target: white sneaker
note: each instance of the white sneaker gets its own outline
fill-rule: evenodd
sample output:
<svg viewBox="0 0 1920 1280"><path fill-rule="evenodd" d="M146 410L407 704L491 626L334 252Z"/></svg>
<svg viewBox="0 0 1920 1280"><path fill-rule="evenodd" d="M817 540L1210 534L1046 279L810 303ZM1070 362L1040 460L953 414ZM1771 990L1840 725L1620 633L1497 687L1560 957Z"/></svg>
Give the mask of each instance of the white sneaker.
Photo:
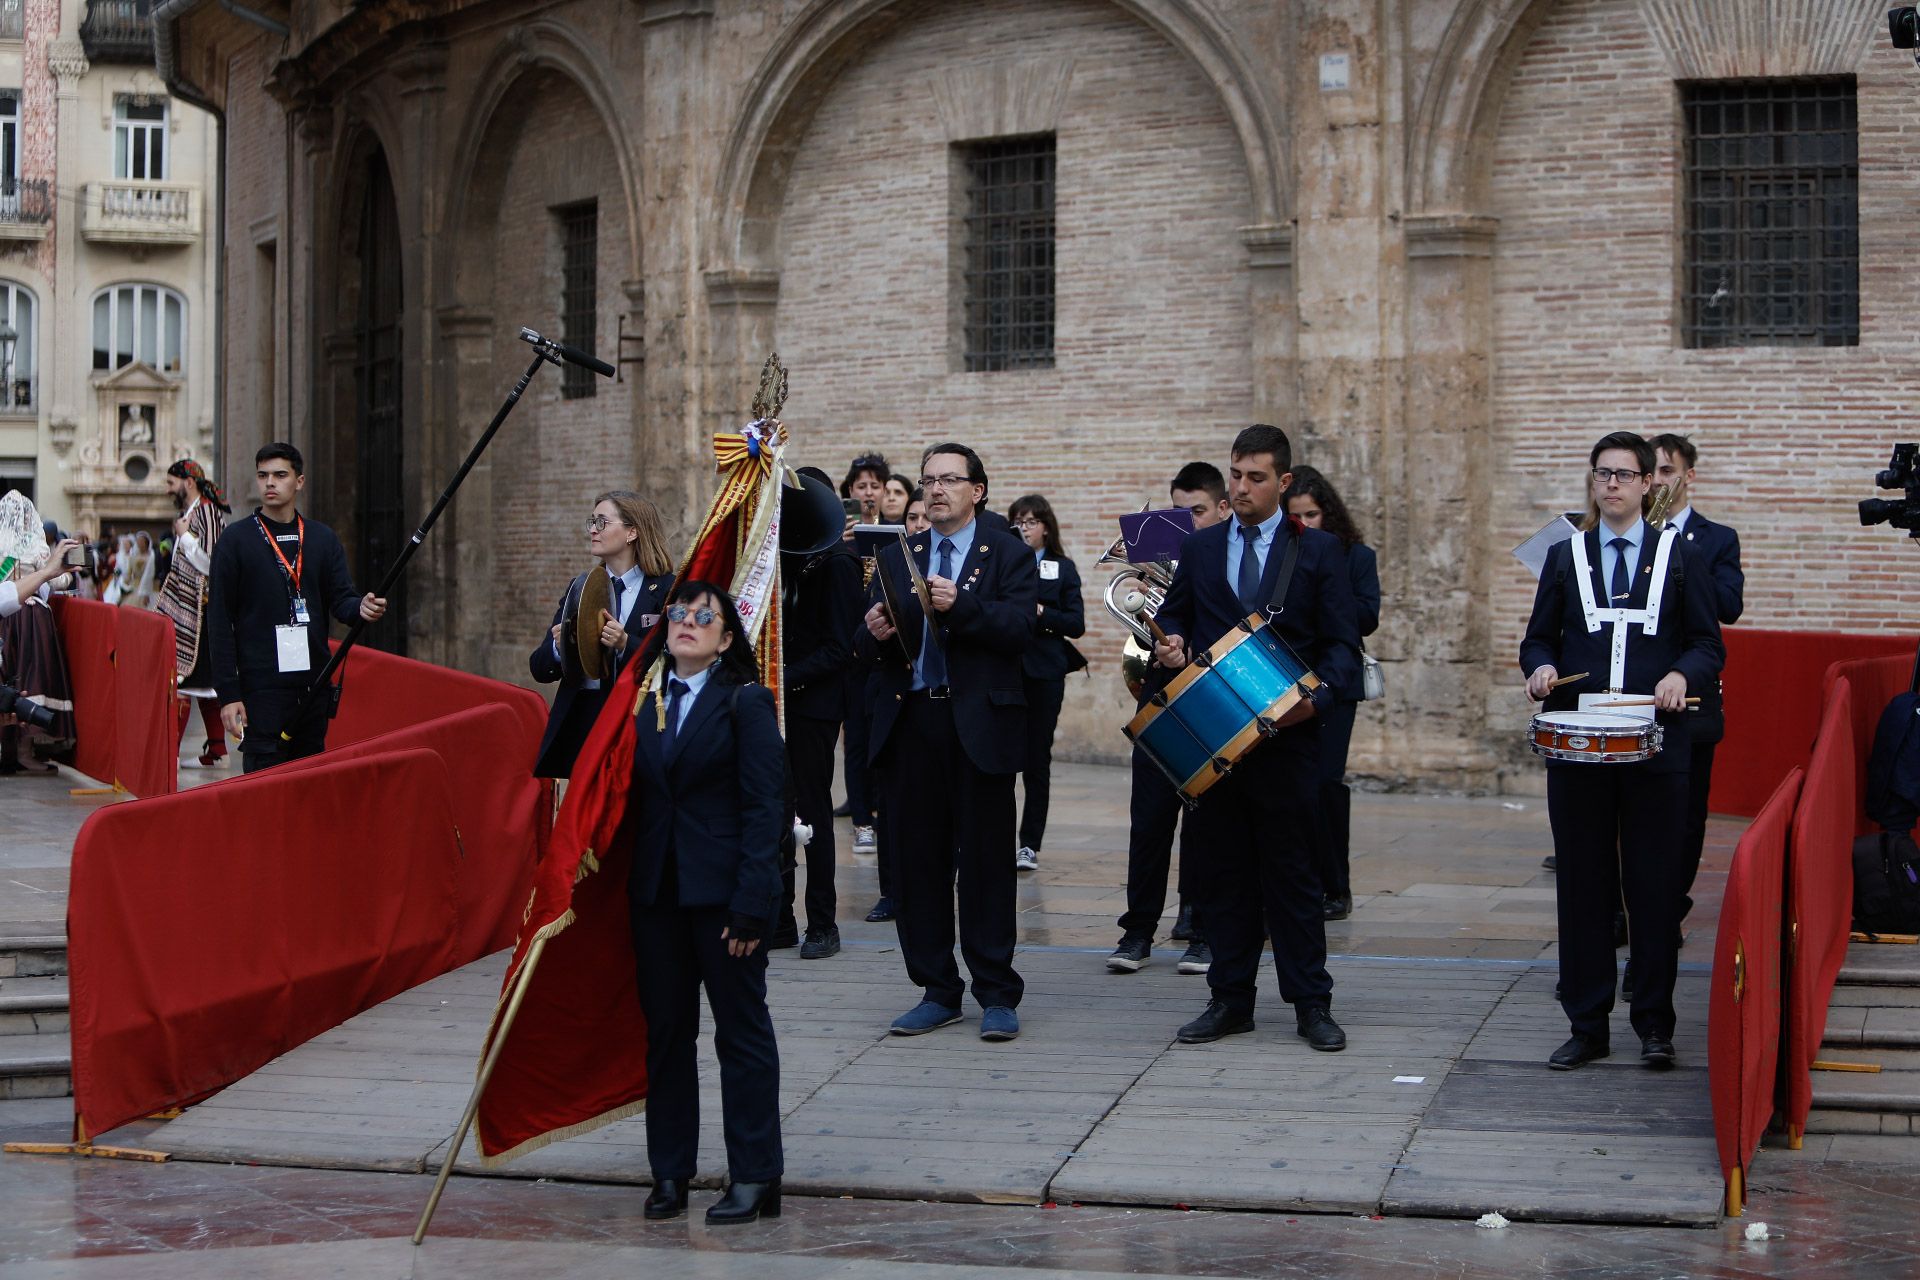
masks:
<svg viewBox="0 0 1920 1280"><path fill-rule="evenodd" d="M1037 851L1029 847L1022 846L1017 850L1015 862L1016 870L1024 872L1037 870Z"/></svg>
<svg viewBox="0 0 1920 1280"><path fill-rule="evenodd" d="M875 828L871 826L855 826L853 830L853 837L852 848L855 853L875 853L877 849L877 842Z"/></svg>

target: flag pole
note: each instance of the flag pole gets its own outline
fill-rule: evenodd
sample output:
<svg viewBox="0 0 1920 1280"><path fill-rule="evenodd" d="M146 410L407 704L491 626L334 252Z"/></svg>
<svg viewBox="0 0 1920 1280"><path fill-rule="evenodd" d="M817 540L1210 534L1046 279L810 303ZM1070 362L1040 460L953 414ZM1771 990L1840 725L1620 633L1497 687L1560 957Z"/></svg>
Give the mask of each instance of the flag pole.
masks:
<svg viewBox="0 0 1920 1280"><path fill-rule="evenodd" d="M497 1032L482 1064L464 1113L450 1141L449 1149L412 1239L413 1246L421 1245L444 1191L464 1141L476 1118L478 1108L507 1037L510 1032L547 940L543 935L532 942L518 976Z"/></svg>

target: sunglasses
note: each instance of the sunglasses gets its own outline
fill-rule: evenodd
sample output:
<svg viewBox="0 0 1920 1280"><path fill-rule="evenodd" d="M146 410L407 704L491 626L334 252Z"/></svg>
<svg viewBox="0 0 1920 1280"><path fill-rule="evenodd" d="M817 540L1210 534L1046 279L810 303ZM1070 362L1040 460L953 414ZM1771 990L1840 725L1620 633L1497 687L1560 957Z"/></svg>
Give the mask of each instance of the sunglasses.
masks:
<svg viewBox="0 0 1920 1280"><path fill-rule="evenodd" d="M704 627L712 624L718 615L710 607L702 606L695 611L682 604L675 604L667 610L667 618L674 623L685 623L691 616L698 626Z"/></svg>

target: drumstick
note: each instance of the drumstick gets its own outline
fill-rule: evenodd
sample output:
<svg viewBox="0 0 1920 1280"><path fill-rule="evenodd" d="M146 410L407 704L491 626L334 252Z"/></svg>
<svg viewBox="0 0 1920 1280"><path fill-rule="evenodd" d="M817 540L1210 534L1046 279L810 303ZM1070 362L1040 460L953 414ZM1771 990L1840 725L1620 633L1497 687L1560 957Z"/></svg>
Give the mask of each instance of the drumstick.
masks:
<svg viewBox="0 0 1920 1280"><path fill-rule="evenodd" d="M1656 699L1649 697L1634 699L1618 699L1590 704L1593 708L1614 707L1645 706L1656 705ZM1700 701L1700 697L1689 697L1684 700L1687 706L1696 706Z"/></svg>
<svg viewBox="0 0 1920 1280"><path fill-rule="evenodd" d="M1590 673L1583 672L1559 677L1549 682L1549 690L1555 689L1563 685L1588 678Z"/></svg>

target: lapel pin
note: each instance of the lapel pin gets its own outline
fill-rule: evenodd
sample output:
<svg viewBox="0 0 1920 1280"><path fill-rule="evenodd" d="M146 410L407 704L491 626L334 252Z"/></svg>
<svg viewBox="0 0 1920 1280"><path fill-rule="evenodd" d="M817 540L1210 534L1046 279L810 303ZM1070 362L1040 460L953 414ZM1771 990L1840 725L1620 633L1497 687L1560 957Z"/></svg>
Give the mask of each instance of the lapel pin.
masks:
<svg viewBox="0 0 1920 1280"><path fill-rule="evenodd" d="M916 554L925 550L924 544L916 544L913 549Z"/></svg>

